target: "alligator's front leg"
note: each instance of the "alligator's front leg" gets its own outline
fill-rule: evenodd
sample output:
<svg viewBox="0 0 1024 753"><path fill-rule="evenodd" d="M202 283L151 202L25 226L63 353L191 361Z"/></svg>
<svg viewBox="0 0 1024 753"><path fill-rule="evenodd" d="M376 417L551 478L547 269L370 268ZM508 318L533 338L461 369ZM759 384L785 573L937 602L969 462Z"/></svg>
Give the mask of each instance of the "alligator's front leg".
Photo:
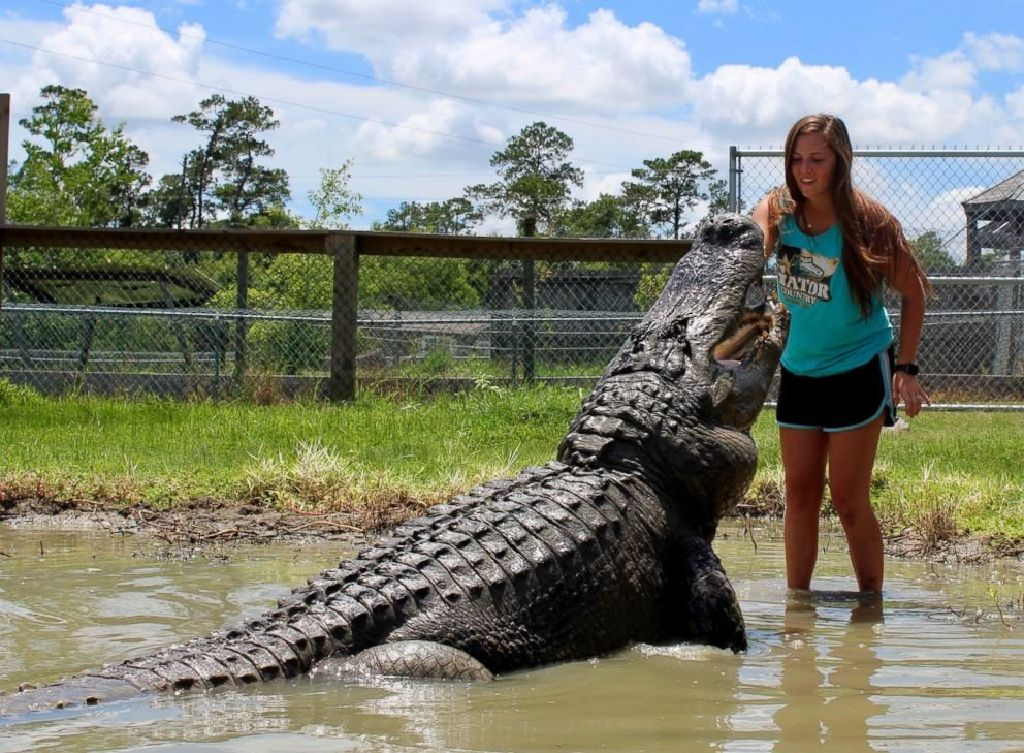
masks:
<svg viewBox="0 0 1024 753"><path fill-rule="evenodd" d="M696 534L690 534L680 542L678 552L684 590L679 596L682 600L680 607L685 639L739 652L748 649L744 622L738 600L719 559L705 539Z"/></svg>

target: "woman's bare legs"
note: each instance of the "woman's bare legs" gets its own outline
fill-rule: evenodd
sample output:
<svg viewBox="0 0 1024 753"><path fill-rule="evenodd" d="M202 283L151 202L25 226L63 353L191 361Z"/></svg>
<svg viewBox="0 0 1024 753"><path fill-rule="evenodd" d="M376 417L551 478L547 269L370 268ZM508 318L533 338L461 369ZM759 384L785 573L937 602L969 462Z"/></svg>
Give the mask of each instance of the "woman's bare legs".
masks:
<svg viewBox="0 0 1024 753"><path fill-rule="evenodd" d="M882 591L884 572L884 547L880 528L870 502L870 484L877 446L883 420L881 416L875 421L860 429L830 434L829 439L828 462L828 480L832 501L844 529L855 574L862 592L878 592Z"/></svg>
<svg viewBox="0 0 1024 753"><path fill-rule="evenodd" d="M828 435L823 431L812 429L796 429L780 427L780 447L785 470L786 504L784 527L787 580L789 588L805 590L810 587L811 576L817 559L820 512L825 485L825 470L828 446Z"/></svg>
<svg viewBox="0 0 1024 753"><path fill-rule="evenodd" d="M828 481L833 503L844 529L859 589L874 592L881 591L884 577L883 546L880 529L870 503L871 473L883 419L880 417L869 425L855 430L831 433L815 430L780 428L780 444L786 475L786 511L784 524L786 551L787 583L790 588L805 590L809 587L818 552L819 518L826 480L825 471L828 465Z"/></svg>

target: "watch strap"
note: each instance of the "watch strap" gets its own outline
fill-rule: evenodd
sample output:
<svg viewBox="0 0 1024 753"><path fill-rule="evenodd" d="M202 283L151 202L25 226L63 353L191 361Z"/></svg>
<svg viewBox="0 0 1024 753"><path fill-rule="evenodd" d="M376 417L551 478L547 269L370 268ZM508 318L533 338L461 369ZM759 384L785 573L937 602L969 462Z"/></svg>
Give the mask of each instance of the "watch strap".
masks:
<svg viewBox="0 0 1024 753"><path fill-rule="evenodd" d="M911 376L917 376L919 373L919 366L915 363L898 363L893 368L895 372L903 372Z"/></svg>

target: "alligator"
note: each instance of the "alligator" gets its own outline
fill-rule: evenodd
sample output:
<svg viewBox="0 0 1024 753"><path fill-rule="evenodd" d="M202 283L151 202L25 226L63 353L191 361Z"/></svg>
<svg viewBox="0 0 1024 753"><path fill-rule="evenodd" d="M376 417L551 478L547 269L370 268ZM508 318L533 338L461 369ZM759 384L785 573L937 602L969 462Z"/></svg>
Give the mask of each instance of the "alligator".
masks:
<svg viewBox="0 0 1024 753"><path fill-rule="evenodd" d="M606 655L634 643L697 642L741 653L748 645L737 597L711 544L720 519L732 511L753 478L758 453L749 431L763 404L788 331L788 312L764 292L762 232L749 219L728 213L706 220L667 280L663 293L628 336L559 442L555 460L507 479L484 483L377 538L353 558L310 578L261 616L144 657L114 663L48 684L0 695L0 716L38 709L88 705L150 693L209 690L320 672L482 680L518 669Z"/></svg>

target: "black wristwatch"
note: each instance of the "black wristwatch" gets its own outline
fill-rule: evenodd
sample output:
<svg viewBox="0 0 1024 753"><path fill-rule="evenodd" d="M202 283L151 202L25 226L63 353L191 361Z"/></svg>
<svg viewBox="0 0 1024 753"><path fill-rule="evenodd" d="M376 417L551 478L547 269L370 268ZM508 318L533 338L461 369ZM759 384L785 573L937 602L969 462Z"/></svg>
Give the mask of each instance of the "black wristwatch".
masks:
<svg viewBox="0 0 1024 753"><path fill-rule="evenodd" d="M919 373L919 366L915 363L900 363L902 364L897 364L892 368L896 372L903 372L910 376L917 376Z"/></svg>

